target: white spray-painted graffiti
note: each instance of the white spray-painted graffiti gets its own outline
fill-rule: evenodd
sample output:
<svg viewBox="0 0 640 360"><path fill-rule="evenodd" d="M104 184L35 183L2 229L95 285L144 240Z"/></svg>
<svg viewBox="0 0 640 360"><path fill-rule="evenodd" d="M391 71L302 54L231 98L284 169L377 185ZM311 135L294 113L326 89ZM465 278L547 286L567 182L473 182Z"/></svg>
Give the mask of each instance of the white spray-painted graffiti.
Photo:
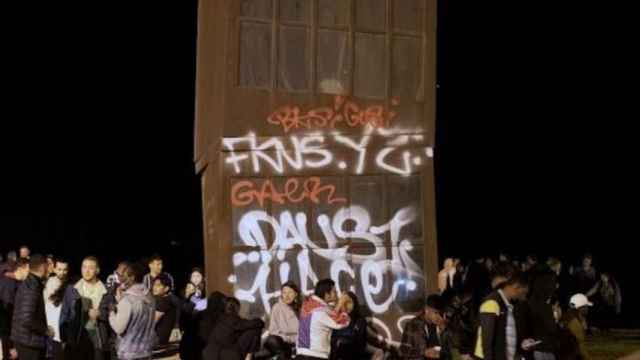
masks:
<svg viewBox="0 0 640 360"><path fill-rule="evenodd" d="M292 266L297 266L302 291L309 294L318 278L318 270L314 268L311 256L318 256L330 262L329 272L331 277L337 284L337 288L341 289L341 275L345 274L360 286L364 295L366 304L374 314L381 314L388 310L402 288L409 292L417 290L417 282L423 282L422 268L410 256L413 249L412 239L401 239L401 229L416 220L416 210L412 207L406 207L397 211L388 222L379 226L373 225L368 211L360 206L352 205L338 210L332 218L324 214L317 216L317 223L328 246L322 247L310 239L307 230L307 215L301 211L295 215L286 210L276 218L261 210L249 211L242 216L238 224L239 238L245 246L256 247L255 251L234 253L233 264L237 273L228 280L235 283L245 263L259 264L258 270L251 284L236 284L235 296L250 303L261 302L266 313L270 312L271 300L279 296L279 291L269 288L269 284L274 258L278 259L279 265L278 272L280 284L290 279ZM367 243L373 252L366 254L352 253L347 245L338 246L339 239L360 239ZM296 260L297 264L291 264L285 260L285 252L297 250ZM267 224L273 235L273 244L269 244L262 224ZM354 227L352 231L345 231L345 225L351 221ZM390 241L389 247L385 246L383 238L388 234ZM387 294L383 294L384 285L391 289ZM395 280L388 286L388 276L392 276Z"/></svg>
<svg viewBox="0 0 640 360"><path fill-rule="evenodd" d="M332 166L341 171L347 171L349 166L345 159L338 159L332 150L336 147L349 151L354 151L357 159L352 170L355 174L363 174L367 163L375 163L376 170L405 176L409 175L424 163L424 159L433 157L433 149L429 147L422 147L407 149L407 146L423 143L424 139L423 135L396 135L392 132L386 132L382 129L377 129L376 135L371 132L356 139L335 132L331 134L313 134L302 136L276 137L264 139L259 139L253 132L243 137L231 138L225 138L223 141L226 151L225 163L231 166L236 174L240 174L243 168L241 165L246 162L250 165L252 172L258 174L266 167L278 174L282 174L290 170L315 169L324 169ZM374 136L380 136L384 138L385 142L383 147L373 151L368 147ZM367 162L369 155L373 159Z"/></svg>

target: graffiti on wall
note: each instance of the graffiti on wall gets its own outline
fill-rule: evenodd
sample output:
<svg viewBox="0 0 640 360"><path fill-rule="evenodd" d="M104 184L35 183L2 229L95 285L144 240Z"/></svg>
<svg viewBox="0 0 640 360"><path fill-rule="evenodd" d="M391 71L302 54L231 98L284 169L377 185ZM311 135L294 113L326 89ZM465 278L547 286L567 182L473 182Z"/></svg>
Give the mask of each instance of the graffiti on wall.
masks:
<svg viewBox="0 0 640 360"><path fill-rule="evenodd" d="M239 207L246 206L255 202L264 207L266 199L276 203L282 204L289 203L293 204L302 202L308 200L313 203L317 204L324 200L328 204L346 203L346 198L335 196L336 190L335 185L329 184L322 184L320 177L311 177L303 181L297 178L289 178L280 190L271 180L265 180L261 186L256 185L255 181L247 180L239 181L232 186L231 191L231 202L232 206Z"/></svg>
<svg viewBox="0 0 640 360"><path fill-rule="evenodd" d="M238 223L239 234L243 245L256 248L248 253L238 252L233 255L233 263L237 273L246 262L259 263L259 270L255 273L253 282L246 288L239 287L234 294L241 300L251 302L259 301L267 313L271 309L270 301L280 295L277 289L269 289L268 281L271 275L274 259L279 260L277 283L282 284L289 280L292 267L297 270L302 291L308 294L312 292L313 284L319 280L318 274L330 277L337 280L337 289L345 289L340 280L343 272L362 289L368 308L375 314L381 314L389 310L390 305L395 301L402 287L410 292L416 290L418 281L422 279L421 267L411 257L410 253L413 249L410 239L400 239L401 228L417 220L415 208L408 207L398 210L388 222L374 226L368 211L361 206L353 205L340 208L332 218L325 214L319 215L315 220L322 231L325 246L320 246L310 238L307 232L307 216L304 212L292 213L286 210L275 217L262 210L250 211L243 215ZM352 252L349 245L338 246L338 241L347 239L361 239L372 252L364 255ZM311 258L317 256L329 262L328 274L324 274L324 270L312 265ZM269 244L261 223L267 224L274 235L273 243ZM398 279L392 283L387 294L383 294L383 288L387 275ZM295 251L295 264L291 263L285 259L287 251ZM349 221L353 221L355 225L353 231L345 232L345 223ZM385 235L389 235L390 243L385 245ZM349 289L356 292L356 288L353 284Z"/></svg>
<svg viewBox="0 0 640 360"><path fill-rule="evenodd" d="M267 117L267 122L273 125L280 126L285 134L292 130L303 129L335 129L337 125L345 125L352 128L370 126L374 128L389 128L397 115L395 111L389 109L382 105L374 105L366 107L359 105L343 96L335 96L333 106L315 108L303 113L298 105L286 105L278 109ZM391 106L395 107L399 105L399 100L395 98L391 100Z"/></svg>
<svg viewBox="0 0 640 360"><path fill-rule="evenodd" d="M338 291L354 291L370 311L372 321L387 340L398 340L398 330L413 309L412 302L425 294L425 280L422 268L423 260L422 197L420 177L415 176L434 154L421 132L399 128L394 122L397 113L380 105L365 107L338 96L332 106L303 111L297 106L286 106L278 109L268 116L267 123L282 128L283 136L260 137L253 133L223 139L223 161L231 175L229 190L232 212L234 254L232 259L233 269L227 280L234 285L234 296L250 305L250 313L256 317L268 313L280 294L280 285L290 280L297 283L305 294L312 294L314 283L323 278L331 278L336 282ZM363 129L361 134L342 134L337 130L341 126ZM302 170L313 175L316 171L331 176L297 175Z"/></svg>
<svg viewBox="0 0 640 360"><path fill-rule="evenodd" d="M384 137L383 147L373 150L369 146L378 135L363 135L357 138L341 135L336 133L327 135L318 134L314 135L281 137L258 138L255 134L251 133L246 136L233 138L225 138L223 142L226 151L224 160L227 165L232 167L235 174L241 174L246 166L254 174L260 174L266 169L281 174L291 171L307 169L316 169L320 170L333 169L340 172L349 170L357 174L362 174L368 167L372 171L382 171L405 176L411 174L429 158L433 157L433 148L426 146L411 147L424 142L424 135L397 135ZM340 158L335 154L351 154L356 160L351 164L347 158Z"/></svg>

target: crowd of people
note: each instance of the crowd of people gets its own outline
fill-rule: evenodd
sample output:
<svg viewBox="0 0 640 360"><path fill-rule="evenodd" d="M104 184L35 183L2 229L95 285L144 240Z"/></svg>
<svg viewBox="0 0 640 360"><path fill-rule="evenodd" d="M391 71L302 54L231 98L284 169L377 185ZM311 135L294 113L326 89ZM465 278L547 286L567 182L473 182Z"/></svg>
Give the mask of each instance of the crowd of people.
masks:
<svg viewBox="0 0 640 360"><path fill-rule="evenodd" d="M102 283L100 263L96 256L85 257L81 264L79 279L73 279L69 262L61 257L32 255L28 247L23 246L18 253L10 252L4 262L0 261L0 341L3 359L37 360L50 359L113 360L151 359L154 350L161 349L178 339L180 358L184 360L313 359L409 359L557 360L590 359L583 342L595 323L602 331L609 331L621 309L621 295L619 287L610 273L597 273L591 255L586 255L580 267L567 269L557 257L540 264L535 256L528 256L523 263L502 255L495 259L480 258L465 264L458 259L446 259L438 277L438 292L427 296L419 313L404 323L401 341L397 343L373 336L372 325L364 314L355 293L339 291L331 279L316 282L313 293L305 297L295 282L282 284L279 301L263 319L245 319L240 314L240 301L215 290L208 295L203 270L196 268L186 278L188 284L179 292L172 276L164 270L162 257L156 255L141 263L122 262Z"/></svg>

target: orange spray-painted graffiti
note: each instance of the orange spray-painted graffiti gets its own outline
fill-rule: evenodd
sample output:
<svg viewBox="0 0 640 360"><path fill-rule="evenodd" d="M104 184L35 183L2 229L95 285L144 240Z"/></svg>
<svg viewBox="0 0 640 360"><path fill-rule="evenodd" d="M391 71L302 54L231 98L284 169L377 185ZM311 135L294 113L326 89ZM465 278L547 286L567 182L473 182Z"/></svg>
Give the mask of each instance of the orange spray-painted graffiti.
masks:
<svg viewBox="0 0 640 360"><path fill-rule="evenodd" d="M342 96L335 96L333 108L329 106L316 108L303 113L298 106L287 105L277 109L267 118L267 122L274 125L281 126L286 134L293 129L297 129L301 128L312 129L335 128L336 123L343 123L350 127L363 127L368 125L377 128L383 127L388 128L397 115L397 113L380 105L374 105L364 108ZM391 102L392 107L399 105L399 100L395 97Z"/></svg>
<svg viewBox="0 0 640 360"><path fill-rule="evenodd" d="M231 189L231 202L234 207L243 207L251 204L255 201L263 208L267 199L279 204L292 203L300 203L306 199L318 205L323 198L327 204L346 203L346 198L335 196L336 189L335 185L329 184L323 185L319 177L310 177L303 182L301 187L300 178L289 178L285 183L282 192L278 190L271 180L265 180L259 190L257 185L253 181L245 180L239 181L234 184Z"/></svg>

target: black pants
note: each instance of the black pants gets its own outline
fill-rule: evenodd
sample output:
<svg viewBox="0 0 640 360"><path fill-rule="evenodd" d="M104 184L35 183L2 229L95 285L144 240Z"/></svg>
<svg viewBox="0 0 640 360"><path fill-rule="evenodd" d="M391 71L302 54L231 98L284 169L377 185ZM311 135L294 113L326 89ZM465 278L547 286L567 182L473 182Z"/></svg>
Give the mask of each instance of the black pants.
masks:
<svg viewBox="0 0 640 360"><path fill-rule="evenodd" d="M51 352L51 353L46 355L48 359L57 360L65 360L65 356L63 347L61 343L56 341L52 341Z"/></svg>
<svg viewBox="0 0 640 360"><path fill-rule="evenodd" d="M19 344L15 344L16 349L20 360L45 360L45 349L38 349L24 346Z"/></svg>
<svg viewBox="0 0 640 360"><path fill-rule="evenodd" d="M0 341L2 344L2 359L10 359L10 351L13 347L13 345L11 341L9 336L2 336L0 337Z"/></svg>
<svg viewBox="0 0 640 360"><path fill-rule="evenodd" d="M314 357L301 355L297 355L295 359L298 360L327 360L325 359Z"/></svg>
<svg viewBox="0 0 640 360"><path fill-rule="evenodd" d="M83 331L77 344L68 345L65 350L65 359L70 360L109 360L110 356L109 351L105 351L96 348L96 341L87 331Z"/></svg>
<svg viewBox="0 0 640 360"><path fill-rule="evenodd" d="M264 343L264 347L267 351L270 357L277 356L277 360L284 360L291 359L294 347L295 346L284 341L282 337L274 335L269 335Z"/></svg>
<svg viewBox="0 0 640 360"><path fill-rule="evenodd" d="M241 334L236 344L236 348L240 355L243 360L247 354L256 352L260 349L261 343L261 333L262 329L255 329L246 331Z"/></svg>

